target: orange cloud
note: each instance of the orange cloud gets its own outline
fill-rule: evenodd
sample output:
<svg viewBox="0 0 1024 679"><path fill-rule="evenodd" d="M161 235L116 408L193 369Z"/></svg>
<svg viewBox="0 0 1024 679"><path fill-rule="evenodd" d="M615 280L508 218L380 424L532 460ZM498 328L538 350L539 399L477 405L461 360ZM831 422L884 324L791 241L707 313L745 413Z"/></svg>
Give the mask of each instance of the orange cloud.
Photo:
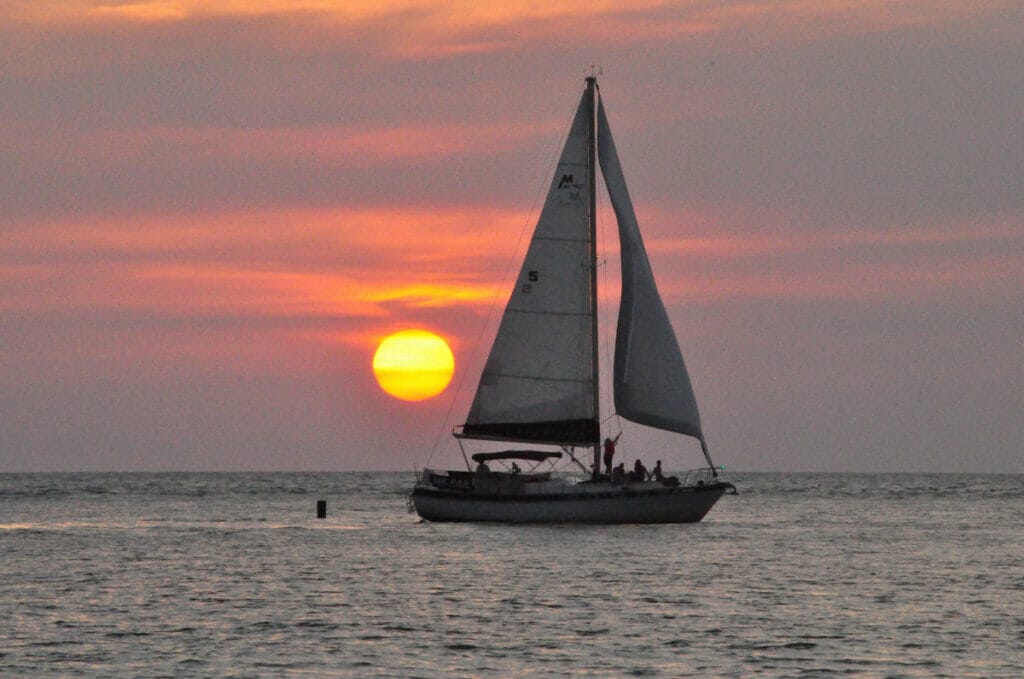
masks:
<svg viewBox="0 0 1024 679"><path fill-rule="evenodd" d="M427 25L442 26L483 26L575 16L585 13L596 15L621 12L621 3L611 0L599 0L583 6L572 2L552 3L545 0L521 0L503 3L482 3L471 0L455 0L441 4L428 0L224 0L214 3L203 0L158 0L98 3L93 0L30 0L14 3L9 11L14 15L39 21L94 17L149 21L215 16L262 16L308 13L347 22L362 22L397 16L411 18ZM631 4L631 11L656 8L666 3L656 1L638 2Z"/></svg>
<svg viewBox="0 0 1024 679"><path fill-rule="evenodd" d="M694 302L733 298L784 298L809 300L904 301L939 295L949 296L981 291L994 295L1009 295L1024 282L1024 266L1018 254L1022 240L1019 226L1005 221L985 224L919 225L881 230L862 229L830 233L786 231L787 235L725 235L718 237L649 239L647 247L657 273L680 271L679 275L661 276L659 284L664 295Z"/></svg>
<svg viewBox="0 0 1024 679"><path fill-rule="evenodd" d="M405 327L429 327L451 340L453 348L462 344L457 336L468 320L481 317L494 300L495 275L505 264L490 266L480 256L481 244L496 227L468 229L466 225L523 221L518 215L429 208L422 210L314 210L201 216L196 218L142 218L39 225L14 232L0 244L0 315L19 327L19 344L7 343L0 366L86 366L115 373L132 364L147 370L174 363L201 361L211 366L240 365L251 371L308 369L311 350L323 360L362 363L383 334Z"/></svg>
<svg viewBox="0 0 1024 679"><path fill-rule="evenodd" d="M8 313L150 320L188 325L197 321L260 325L278 334L350 341L365 347L385 329L408 323L482 316L487 308L502 305L519 260L512 261L517 232L527 236L533 220L521 214L451 208L296 211L205 216L199 225L178 219L64 224L10 234L0 252L0 310ZM665 298L699 303L722 299L771 298L877 300L918 297L975 289L1004 293L1024 283L1018 255L1019 229L1013 224L996 223L982 227L962 228L935 226L902 231L867 231L781 236L731 236L687 238L648 237L647 247ZM618 293L613 279L602 278L605 297ZM618 271L613 251L607 254L613 272Z"/></svg>
<svg viewBox="0 0 1024 679"><path fill-rule="evenodd" d="M689 238L660 238L646 243L649 253L666 256L683 255L717 259L758 258L820 253L868 247L878 251L927 246L958 245L987 242L994 243L1020 240L1017 226L1011 224L997 223L993 224L945 227L936 225L901 229L895 228L889 230L865 229L827 233L790 232L786 235L771 234L767 235L747 234Z"/></svg>
<svg viewBox="0 0 1024 679"><path fill-rule="evenodd" d="M177 22L229 17L315 17L319 22L360 31L369 43L386 45L390 51L404 57L425 57L505 49L528 42L575 38L581 43L601 39L605 45L640 39L658 40L751 27L758 29L750 37L768 39L783 33L793 36L862 33L930 23L954 21L964 15L992 11L1002 6L998 0L979 0L969 5L954 3L894 3L887 0L822 0L811 4L803 0L738 0L710 4L688 0L636 0L626 8L620 0L601 0L585 3L524 0L496 3L462 0L439 3L433 0L226 0L212 3L205 0L144 0L137 2L95 2L91 0L19 0L0 10L0 17L44 24ZM571 24L574 30L567 34L566 25Z"/></svg>
<svg viewBox="0 0 1024 679"><path fill-rule="evenodd" d="M483 211L427 208L423 210L348 210L300 211L204 216L200 225L175 218L59 224L12 233L0 251L0 279L9 283L0 296L0 308L10 311L117 312L168 317L285 318L329 319L344 318L387 318L399 309L434 309L455 306L479 306L493 298L494 280L478 272L482 246L509 222L523 223L520 216Z"/></svg>
<svg viewBox="0 0 1024 679"><path fill-rule="evenodd" d="M426 124L370 127L365 125L334 127L228 128L152 126L120 131L105 130L77 143L83 151L109 154L143 156L158 148L175 148L184 153L201 153L205 156L224 158L258 159L263 162L293 158L313 158L343 162L352 168L388 160L438 159L449 156L492 155L496 152L514 149L527 140L539 137L545 138L561 131L562 125L551 122L524 124Z"/></svg>

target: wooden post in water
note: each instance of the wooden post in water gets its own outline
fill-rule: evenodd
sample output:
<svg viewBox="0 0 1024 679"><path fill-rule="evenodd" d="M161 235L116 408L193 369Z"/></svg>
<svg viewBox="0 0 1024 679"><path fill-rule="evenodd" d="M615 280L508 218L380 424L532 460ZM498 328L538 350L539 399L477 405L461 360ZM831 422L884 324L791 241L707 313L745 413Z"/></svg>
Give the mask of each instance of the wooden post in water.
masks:
<svg viewBox="0 0 1024 679"><path fill-rule="evenodd" d="M327 510L326 504L326 500L317 500L317 519L325 519Z"/></svg>

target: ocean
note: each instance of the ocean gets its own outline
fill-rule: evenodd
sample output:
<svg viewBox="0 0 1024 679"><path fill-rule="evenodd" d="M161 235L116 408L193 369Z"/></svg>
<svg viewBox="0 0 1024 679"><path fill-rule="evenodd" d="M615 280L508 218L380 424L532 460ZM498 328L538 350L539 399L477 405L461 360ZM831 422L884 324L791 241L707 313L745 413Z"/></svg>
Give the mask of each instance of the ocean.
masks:
<svg viewBox="0 0 1024 679"><path fill-rule="evenodd" d="M623 677L1022 677L1024 669L1024 475L729 474L741 494L723 497L701 524L656 526L527 526L430 524L406 511L412 473L334 473L104 474L0 474L0 676L7 677ZM327 519L315 518L317 499L327 500Z"/></svg>

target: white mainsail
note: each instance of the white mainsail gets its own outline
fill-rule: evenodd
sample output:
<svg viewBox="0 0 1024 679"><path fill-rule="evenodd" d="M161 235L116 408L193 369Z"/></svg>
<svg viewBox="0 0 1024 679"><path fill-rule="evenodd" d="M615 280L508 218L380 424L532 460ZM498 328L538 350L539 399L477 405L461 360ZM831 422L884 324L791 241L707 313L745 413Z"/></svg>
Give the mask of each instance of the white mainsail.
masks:
<svg viewBox="0 0 1024 679"><path fill-rule="evenodd" d="M592 272L590 221L589 148L593 110L586 94L580 103L516 284L503 316L462 433L466 437L588 445L597 440L597 414L594 410Z"/></svg>
<svg viewBox="0 0 1024 679"><path fill-rule="evenodd" d="M598 104L598 144L600 164L619 227L622 264L622 292L616 338L613 381L615 406L619 415L638 423L703 439L697 404L681 352L653 276L602 103Z"/></svg>

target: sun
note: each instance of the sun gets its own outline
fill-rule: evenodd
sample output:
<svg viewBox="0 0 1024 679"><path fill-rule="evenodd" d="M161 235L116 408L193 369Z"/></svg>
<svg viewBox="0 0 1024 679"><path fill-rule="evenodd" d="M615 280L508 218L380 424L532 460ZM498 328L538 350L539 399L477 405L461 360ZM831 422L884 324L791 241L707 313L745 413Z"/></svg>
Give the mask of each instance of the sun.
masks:
<svg viewBox="0 0 1024 679"><path fill-rule="evenodd" d="M395 333L382 340L374 355L372 365L377 382L386 393L399 399L409 401L421 401L435 396L443 392L450 382L454 372L454 356L446 341L434 333L418 329L407 329Z"/></svg>

